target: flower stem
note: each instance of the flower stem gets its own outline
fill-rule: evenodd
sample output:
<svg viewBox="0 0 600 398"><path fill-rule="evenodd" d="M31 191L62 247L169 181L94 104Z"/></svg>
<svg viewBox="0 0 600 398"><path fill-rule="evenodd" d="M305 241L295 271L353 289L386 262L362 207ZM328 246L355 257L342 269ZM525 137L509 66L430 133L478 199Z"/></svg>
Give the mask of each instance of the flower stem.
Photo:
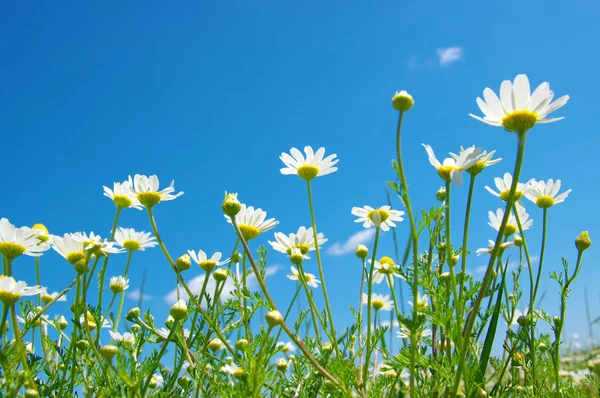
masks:
<svg viewBox="0 0 600 398"><path fill-rule="evenodd" d="M372 258L369 270L369 274L367 280L367 333L365 354L365 362L363 365L362 372L363 384L362 388L366 393L366 385L368 378L368 367L370 360L371 349L370 344L371 336L372 314L372 284L375 264L380 232L380 227L376 227L375 237ZM361 307L362 305L362 299L361 301Z"/></svg>
<svg viewBox="0 0 600 398"><path fill-rule="evenodd" d="M319 274L321 281L326 308L329 320L330 334L334 348L338 357L341 357L337 340L331 308L329 301L322 265L320 250L318 242L318 235L317 231L312 198L311 182L307 179L307 184L308 196L314 240Z"/></svg>
<svg viewBox="0 0 600 398"><path fill-rule="evenodd" d="M461 270L462 278L459 289L459 296L461 296L464 288L464 282L466 273L466 269L467 259L466 260L467 252L468 235L471 207L475 183L476 175L471 175L466 209L463 231L463 237L461 259ZM461 314L462 314L462 309L460 310Z"/></svg>
<svg viewBox="0 0 600 398"><path fill-rule="evenodd" d="M309 305L310 310L314 328L318 343L321 345L322 341L321 336L319 330L319 325L317 322L317 316L322 326L324 326L324 323L316 307L306 280L306 279L302 263L301 262L298 266L299 271L298 274L299 279L305 291ZM326 328L324 327L325 332L329 335Z"/></svg>
<svg viewBox="0 0 600 398"><path fill-rule="evenodd" d="M152 377L153 377L157 367L159 366L160 360L162 358L166 351L167 346L171 338L175 332L180 320L176 320L175 319L167 337L163 343L159 351L155 361L151 369L151 370L148 374L147 379L145 384L141 390L141 394L143 397L150 383Z"/></svg>
<svg viewBox="0 0 600 398"><path fill-rule="evenodd" d="M99 281L98 304L98 308L102 308L102 300L104 287L105 275L106 270L109 258L109 255L106 255L100 272ZM122 210L119 206L116 212L113 224L109 241L113 241L116 230L118 223L119 217Z"/></svg>
<svg viewBox="0 0 600 398"><path fill-rule="evenodd" d="M121 314L124 302L125 294L125 290L123 290L120 294L120 300L118 310L116 315L114 328L114 332L117 332ZM127 260L123 277L127 282L127 278L130 265L133 254L133 251L129 251ZM112 343L112 338L111 341Z"/></svg>

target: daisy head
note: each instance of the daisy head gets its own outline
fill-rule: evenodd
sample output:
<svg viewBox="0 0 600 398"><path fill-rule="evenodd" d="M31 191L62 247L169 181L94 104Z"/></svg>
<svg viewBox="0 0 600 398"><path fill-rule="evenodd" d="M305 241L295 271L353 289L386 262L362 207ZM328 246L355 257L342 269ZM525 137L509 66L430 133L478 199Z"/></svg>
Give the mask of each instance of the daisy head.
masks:
<svg viewBox="0 0 600 398"><path fill-rule="evenodd" d="M274 235L276 241L274 242L269 241L269 243L276 251L290 255L293 248L298 248L304 256L310 251L314 251L316 249L313 232L313 228L308 228L301 226L296 233L291 233L287 235L277 231ZM318 245L322 246L327 240L322 233L318 233L317 238ZM307 255L305 258L309 258Z"/></svg>
<svg viewBox="0 0 600 398"><path fill-rule="evenodd" d="M357 222L363 222L363 227L367 228L375 226L375 227L380 228L384 231L388 231L390 227L395 227L396 225L393 221L399 222L403 221L402 215L404 215L403 211L392 210L391 207L386 205L375 209L369 206L359 207L353 207L351 213L359 218L354 221Z"/></svg>
<svg viewBox="0 0 600 398"><path fill-rule="evenodd" d="M503 158L492 159L496 151L495 150L488 153L485 149L477 155L475 159L475 163L464 171L468 173L473 176L480 174L485 168L491 166L500 162ZM461 156L453 153L449 154L457 161ZM466 151L462 145L460 148L460 154Z"/></svg>
<svg viewBox="0 0 600 398"><path fill-rule="evenodd" d="M49 249L49 245L37 238L43 233L38 229L32 229L28 227L23 227L17 228L5 218L0 218L0 254L8 260L13 260L23 254L36 257L41 256L43 252Z"/></svg>
<svg viewBox="0 0 600 398"><path fill-rule="evenodd" d="M72 234L66 234L62 237L54 236L52 242L52 248L58 253L66 259L69 263L73 265L85 258L84 245L79 239L75 239Z"/></svg>
<svg viewBox="0 0 600 398"><path fill-rule="evenodd" d="M393 302L394 301L390 300L390 295L382 295L373 293L371 297L371 307L377 311L382 310L387 311L391 311L393 308ZM369 298L367 294L363 293L362 298L362 305L368 305L368 300Z"/></svg>
<svg viewBox="0 0 600 398"><path fill-rule="evenodd" d="M488 240L488 247L482 248L476 250L477 256L479 256L483 254L492 254L494 250L495 246L495 242L491 240ZM511 247L515 245L513 241L509 241L511 242L505 242L501 244L500 249L500 253L501 253L507 248ZM518 238L517 234L514 239Z"/></svg>
<svg viewBox="0 0 600 398"><path fill-rule="evenodd" d="M241 211L234 217L244 239L248 241L257 237L261 233L271 229L280 223L273 218L266 220L267 213L259 208L255 209L251 206L248 207L243 203L240 210ZM225 217L230 224L231 222L231 218L225 214Z"/></svg>
<svg viewBox="0 0 600 398"><path fill-rule="evenodd" d="M491 187L485 186L486 190L495 196L500 198L506 202L508 201L513 179L512 175L508 172L504 174L503 178L497 177L494 180L498 192L494 191ZM518 182L514 198L515 202L519 201L531 188L535 184L535 180L531 179L525 183Z"/></svg>
<svg viewBox="0 0 600 398"><path fill-rule="evenodd" d="M448 182L452 181L457 186L462 186L462 171L468 169L476 164L481 148L477 148L473 146L462 150L460 155L453 155L457 158L452 157L444 159L442 163L437 159L431 146L424 144L422 144L427 153L430 164L435 167L439 175L444 181Z"/></svg>
<svg viewBox="0 0 600 398"><path fill-rule="evenodd" d="M404 279L398 272L398 266L394 264L393 260L389 257L385 256L378 261L375 261L374 267L373 280L374 283L379 284L385 279L389 282L388 276L390 276L393 284L393 277ZM371 260L368 260L369 264L371 263Z"/></svg>
<svg viewBox="0 0 600 398"><path fill-rule="evenodd" d="M40 242L45 243L50 243L52 235L51 237L47 228L44 224L38 223L33 225L31 229L38 233L37 238Z"/></svg>
<svg viewBox="0 0 600 398"><path fill-rule="evenodd" d="M121 293L129 287L129 280L122 276L114 276L116 277L111 277L110 280L109 286L111 291L115 294Z"/></svg>
<svg viewBox="0 0 600 398"><path fill-rule="evenodd" d="M133 345L135 343L135 339L133 334L129 332L126 332L122 334L120 333L109 330L109 333L112 339L116 341L124 343L129 345Z"/></svg>
<svg viewBox="0 0 600 398"><path fill-rule="evenodd" d="M425 295L421 296L420 292L417 292L417 303L416 305L417 311L422 312L428 307L429 303L429 299L427 295ZM414 305L412 301L408 301L408 304L412 306Z"/></svg>
<svg viewBox="0 0 600 398"><path fill-rule="evenodd" d="M399 332L397 332L397 337L402 338L411 339L412 335L413 334L411 330L403 324L401 324L401 327ZM416 336L418 341L422 340L424 338L432 336L432 331L429 329L421 328L416 331Z"/></svg>
<svg viewBox="0 0 600 398"><path fill-rule="evenodd" d="M49 294L46 288L42 288L42 291L40 292L40 296L42 300L46 305L56 299L56 302L62 301L66 303L67 299L66 295L64 295L60 296L60 293L56 292L50 293Z"/></svg>
<svg viewBox="0 0 600 398"><path fill-rule="evenodd" d="M215 267L225 264L229 262L229 258L225 260L221 261L222 253L220 252L216 252L209 258L206 253L202 250L195 252L192 250L188 250L188 253L191 257L205 272L209 272L213 271Z"/></svg>
<svg viewBox="0 0 600 398"><path fill-rule="evenodd" d="M495 213L490 211L488 214L489 218L488 224L493 228L499 232L504 215L504 210L499 208ZM533 225L533 220L529 219L529 215L526 211L525 208L517 203L516 207L519 219L523 230L527 230ZM504 233L507 237L512 235L519 231L517 219L511 210L505 229Z"/></svg>
<svg viewBox="0 0 600 398"><path fill-rule="evenodd" d="M506 130L520 134L524 134L537 123L550 123L563 119L563 117L555 118L547 118L550 114L565 105L569 99L568 95L563 96L551 103L554 95L547 82L540 84L534 92L530 93L530 84L527 75L521 74L516 76L514 82L507 80L503 81L500 87L500 98L488 87L483 92L484 100L477 98L477 103L484 116L483 118L470 114L474 118L492 126L502 126Z"/></svg>
<svg viewBox="0 0 600 398"><path fill-rule="evenodd" d="M143 209L137 197L131 195L131 189L134 184L130 175L127 180L123 182L117 182L113 183L113 190L106 186L103 186L104 194L108 198L112 199L115 205L118 209L133 208L140 210Z"/></svg>
<svg viewBox="0 0 600 398"><path fill-rule="evenodd" d="M315 274L306 273L305 271L304 275L304 279L306 280L307 285L314 288L318 288L318 284L321 283L318 279L317 281ZM299 280L299 271L293 266L291 266L290 269L292 273L287 275L287 278L291 280Z"/></svg>
<svg viewBox="0 0 600 398"><path fill-rule="evenodd" d="M286 167L280 170L283 175L291 175L295 174L307 181L309 181L319 176L330 174L337 171L337 167L333 167L338 161L335 154L324 157L326 148L320 147L315 154L311 146L306 146L304 150L306 157L295 147L290 150L291 156L286 153L282 153L280 158Z"/></svg>
<svg viewBox="0 0 600 398"><path fill-rule="evenodd" d="M550 179L547 181L540 181L534 183L525 195L527 199L531 201L541 208L546 209L564 201L572 190L570 189L560 194L557 194L561 187L561 181L559 180L554 181Z"/></svg>
<svg viewBox="0 0 600 398"><path fill-rule="evenodd" d="M174 179L168 187L161 190L159 190L159 180L157 176L153 175L149 177L142 175L136 174L134 178L133 185L129 190L129 196L138 200L141 205L149 209L150 209L162 201L168 201L173 200L184 194L184 192L180 192L176 194L172 194L175 192L174 185Z"/></svg>
<svg viewBox="0 0 600 398"><path fill-rule="evenodd" d="M150 248L154 247L158 244L154 236L153 238L150 233L142 231L137 233L133 228L123 228L121 227L117 229L114 240L115 239L116 243L124 249L130 252L140 250L144 251L146 248Z"/></svg>
<svg viewBox="0 0 600 398"><path fill-rule="evenodd" d="M97 328L97 325L96 320L92 313L88 312L87 312L86 316L82 315L80 316L79 321L82 326L85 326L86 319L87 317L87 324L89 331L93 330ZM111 324L110 320L109 320L105 318L101 318L101 328L112 328L112 324Z"/></svg>
<svg viewBox="0 0 600 398"><path fill-rule="evenodd" d="M410 110L414 104L413 98L407 91L403 90L399 92L396 92L392 99L392 104L395 109L401 112L404 112Z"/></svg>
<svg viewBox="0 0 600 398"><path fill-rule="evenodd" d="M45 289L39 286L28 286L25 282L21 281L17 282L13 277L0 275L0 299L5 305L9 306L15 303L23 296L32 296L40 293Z"/></svg>
<svg viewBox="0 0 600 398"><path fill-rule="evenodd" d="M115 246L115 242L111 242L92 232L91 231L89 235L86 233L77 232L70 235L75 239L80 242L84 245L84 250L92 255L97 256L102 256L110 254L116 254L120 253L124 250L116 247Z"/></svg>

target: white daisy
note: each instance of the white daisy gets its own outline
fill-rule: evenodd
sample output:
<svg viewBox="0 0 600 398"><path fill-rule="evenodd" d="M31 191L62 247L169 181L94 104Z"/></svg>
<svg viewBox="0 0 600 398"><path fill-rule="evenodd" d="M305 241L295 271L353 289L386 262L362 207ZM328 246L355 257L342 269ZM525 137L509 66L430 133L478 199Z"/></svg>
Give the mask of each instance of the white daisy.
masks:
<svg viewBox="0 0 600 398"><path fill-rule="evenodd" d="M149 177L143 175L135 174L133 186L130 189L129 196L138 200L141 205L147 208L151 208L162 201L168 201L173 200L184 194L184 192L180 192L176 194L173 194L174 190L174 179L169 186L159 191L159 180L157 176L153 175Z"/></svg>
<svg viewBox="0 0 600 398"><path fill-rule="evenodd" d="M280 223L273 218L266 220L267 213L259 208L255 209L251 206L248 207L243 203L240 212L234 217L244 239L249 240L256 238L259 234L275 227ZM225 217L230 224L231 222L231 218L225 214Z"/></svg>
<svg viewBox="0 0 600 398"><path fill-rule="evenodd" d="M412 334L410 330L406 326L402 325L400 331L396 332L399 338L403 338L410 339ZM417 331L417 340L420 340L426 337L428 337L432 336L432 331L429 329L423 329Z"/></svg>
<svg viewBox="0 0 600 398"><path fill-rule="evenodd" d="M46 288L42 288L42 290L40 293L41 298L44 303L47 304L53 300L61 294L58 292L48 293ZM61 302L66 302L67 300L66 294L56 300L56 302L63 301Z"/></svg>
<svg viewBox="0 0 600 398"><path fill-rule="evenodd" d="M499 231L504 215L504 210L500 208L494 214L492 211L488 212L489 220L488 224L497 231ZM517 203L516 205L519 218L523 230L527 230L533 225L533 220L529 219L529 215L526 211L525 208ZM510 236L519 231L517 220L512 210L505 228L505 236Z"/></svg>
<svg viewBox="0 0 600 398"><path fill-rule="evenodd" d="M371 306L377 311L382 310L386 311L390 311L394 308L394 304L392 300L390 300L390 295L382 295L373 293L371 297ZM364 293L362 295L362 305L368 305L368 295Z"/></svg>
<svg viewBox="0 0 600 398"><path fill-rule="evenodd" d="M234 363L232 362L227 364L220 368L221 372L227 373L237 378L241 377L244 373L245 372Z"/></svg>
<svg viewBox="0 0 600 398"><path fill-rule="evenodd" d="M493 189L488 186L485 186L486 190L495 196L501 198L505 203L508 199L513 179L511 174L507 172L504 174L503 178L497 177L494 180L498 192L494 191ZM531 188L535 183L535 179L532 179L524 183L517 182L517 187L515 193L515 201L519 201Z"/></svg>
<svg viewBox="0 0 600 398"><path fill-rule="evenodd" d="M445 181L452 181L457 186L462 186L462 171L468 169L476 163L478 156L482 149L474 146L465 149L455 158L452 157L444 159L442 163L437 159L431 146L424 144L422 144L427 153L430 164L436 168L440 177Z"/></svg>
<svg viewBox="0 0 600 398"><path fill-rule="evenodd" d="M557 196L561 186L561 181L557 179L555 183L551 178L547 182L541 181L534 183L527 193L525 193L526 198L535 203L539 208L548 208L556 204L564 202L564 201L572 190L570 189Z"/></svg>
<svg viewBox="0 0 600 398"><path fill-rule="evenodd" d="M28 227L23 227L17 228L5 218L0 218L0 254L11 261L23 254L35 257L41 256L43 252L49 249L49 244L39 241L38 237L42 232L38 229L32 229Z"/></svg>
<svg viewBox="0 0 600 398"><path fill-rule="evenodd" d="M488 247L482 248L480 248L476 250L477 256L479 256L483 254L492 254L493 251L495 247L495 242L491 240L488 240ZM501 251L505 250L506 248L514 246L514 241L509 241L511 242L506 242L501 244Z"/></svg>
<svg viewBox="0 0 600 398"><path fill-rule="evenodd" d="M422 312L424 309L428 307L429 303L429 299L427 295L425 295L421 296L420 292L417 292L417 310ZM408 301L409 306L413 306L413 302L412 301Z"/></svg>
<svg viewBox="0 0 600 398"><path fill-rule="evenodd" d="M337 167L332 167L339 161L336 158L337 154L330 155L324 158L325 148L321 147L314 154L312 147L306 146L304 150L306 154L306 159L298 149L294 148L290 149L291 156L286 153L282 153L280 158L286 166L280 170L282 174L287 175L295 174L308 181L318 176L326 175L337 171Z"/></svg>
<svg viewBox="0 0 600 398"><path fill-rule="evenodd" d="M269 244L277 251L283 253L291 254L291 248L299 248L306 259L311 258L306 255L309 251L316 251L312 227L307 229L306 227L301 226L296 233L290 233L289 236L277 231L274 235L276 242L269 241ZM318 233L317 238L319 246L322 246L327 240L322 233Z"/></svg>
<svg viewBox="0 0 600 398"><path fill-rule="evenodd" d="M375 226L375 227L379 227L384 231L388 231L390 227L395 227L396 225L393 221L399 222L403 221L402 215L404 215L403 211L392 210L388 205L375 209L369 206L359 207L353 207L351 213L359 218L354 221L357 222L363 222L363 227L367 228Z"/></svg>
<svg viewBox="0 0 600 398"><path fill-rule="evenodd" d="M112 292L116 294L117 293L123 292L124 290L128 289L129 285L129 280L122 276L115 276L110 278L109 286Z"/></svg>
<svg viewBox="0 0 600 398"><path fill-rule="evenodd" d="M494 150L488 153L485 149L477 155L476 160L473 166L466 171L471 173L478 174L486 167L499 163L503 158L493 159L492 158L496 151ZM453 153L449 153L455 160L459 160L460 156ZM460 148L460 154L466 151L462 145Z"/></svg>
<svg viewBox="0 0 600 398"><path fill-rule="evenodd" d="M276 345L276 347L281 348L281 351L285 353L289 352L293 352L292 353L296 351L296 347L290 342L278 342Z"/></svg>
<svg viewBox="0 0 600 398"><path fill-rule="evenodd" d="M169 336L170 330L166 328L162 327L154 330L164 341ZM182 334L183 332L183 336L185 339L189 338L190 333L189 329L183 329ZM215 339L219 342L221 340ZM174 340L173 336L171 340Z"/></svg>
<svg viewBox="0 0 600 398"><path fill-rule="evenodd" d="M315 275L310 273L305 272L304 275L306 281L308 286L315 288L318 288L318 284L321 283L319 280L317 280ZM285 276L289 279L292 280L299 280L299 271L293 266L290 267L292 273Z"/></svg>
<svg viewBox="0 0 600 398"><path fill-rule="evenodd" d="M14 278L9 276L0 275L0 301L7 305L11 305L17 301L23 296L31 296L36 295L43 291L44 288L36 285L34 286L27 286L26 282L22 281L16 282Z"/></svg>
<svg viewBox="0 0 600 398"><path fill-rule="evenodd" d="M91 252L93 255L97 255L116 254L123 252L123 249L115 247L115 242L111 242L94 233L95 232L90 232L89 236L85 233L79 232L71 234L72 238L80 242L84 245L84 249Z"/></svg>
<svg viewBox="0 0 600 398"><path fill-rule="evenodd" d="M221 252L215 252L209 259L204 251L200 250L197 253L192 250L188 250L188 253L191 257L201 268L207 272L212 271L215 267L223 265L229 263L229 258L225 260L221 261L220 260L222 256Z"/></svg>
<svg viewBox="0 0 600 398"><path fill-rule="evenodd" d="M74 238L73 234L66 234L62 237L54 236L52 242L52 248L58 253L66 259L70 264L74 264L81 260L85 257L84 250L84 244L79 240Z"/></svg>
<svg viewBox="0 0 600 398"><path fill-rule="evenodd" d="M104 196L108 197L113 200L116 206L121 209L128 208L134 208L139 210L143 209L137 198L131 195L131 190L133 183L131 176L129 176L127 181L121 183L117 182L113 183L113 190L103 185Z"/></svg>
<svg viewBox="0 0 600 398"><path fill-rule="evenodd" d="M118 341L128 344L133 345L135 342L135 338L133 334L129 332L126 332L122 334L109 330L109 333L112 339Z"/></svg>
<svg viewBox="0 0 600 398"><path fill-rule="evenodd" d="M96 329L97 325L96 321L92 314L89 311L87 314L87 320L89 329L92 330ZM112 328L112 324L110 320L106 318L102 318L102 323L101 328ZM85 325L85 320L84 315L81 315L79 319L80 324L83 326Z"/></svg>
<svg viewBox="0 0 600 398"><path fill-rule="evenodd" d="M154 247L158 244L155 237L151 236L151 233L142 231L137 233L133 228L123 228L121 227L117 229L114 238L117 244L123 248L129 251L133 251L140 250L144 251L146 248L150 248Z"/></svg>
<svg viewBox="0 0 600 398"><path fill-rule="evenodd" d="M526 75L521 74L516 76L513 84L508 80L503 81L500 88L500 99L490 88L486 88L483 93L485 99L477 98L477 103L484 116L483 118L470 114L474 118L490 125L497 126L503 126L506 130L519 133L525 133L537 123L548 123L557 121L564 118L547 118L550 114L565 105L569 99L568 94L551 103L554 95L547 82L540 84L534 92L530 94L530 84Z"/></svg>
<svg viewBox="0 0 600 398"><path fill-rule="evenodd" d="M394 277L402 279L406 279L398 273L398 269L396 265L392 262L391 264L387 261L380 262L376 260L374 266L373 279L373 283L379 284L385 279L387 282L387 277L388 275L392 276L392 284ZM368 260L368 263L371 264L371 260Z"/></svg>

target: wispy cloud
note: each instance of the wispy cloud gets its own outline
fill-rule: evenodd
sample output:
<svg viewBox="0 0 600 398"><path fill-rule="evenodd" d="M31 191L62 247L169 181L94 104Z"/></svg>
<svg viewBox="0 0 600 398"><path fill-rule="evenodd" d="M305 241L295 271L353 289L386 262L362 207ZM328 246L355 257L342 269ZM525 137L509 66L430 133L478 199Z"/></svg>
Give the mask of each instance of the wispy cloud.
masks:
<svg viewBox="0 0 600 398"><path fill-rule="evenodd" d="M351 235L345 242L336 242L327 249L327 254L333 256L341 256L355 251L357 245L366 243L370 241L373 237L375 233L375 228L370 228L368 229L364 229Z"/></svg>
<svg viewBox="0 0 600 398"><path fill-rule="evenodd" d="M200 294L204 281L205 275L200 275L187 282L192 293L196 295ZM234 289L234 284L232 279L228 278L219 297L221 302L229 300L232 296L232 293ZM164 296L165 302L170 305L174 304L177 300L177 293L176 289L174 289ZM211 277L207 284L206 291L210 296L214 297L214 295L216 284L215 279ZM247 286L250 291L257 289L258 285L255 275L250 275L247 280ZM275 274L281 267L277 265L273 265L266 268L266 273L265 278ZM182 299L187 300L190 298L184 289L180 289L180 294Z"/></svg>
<svg viewBox="0 0 600 398"><path fill-rule="evenodd" d="M455 47L441 48L437 48L437 52L439 60L439 64L442 66L448 65L457 61L463 58L464 52L462 47L456 46Z"/></svg>
<svg viewBox="0 0 600 398"><path fill-rule="evenodd" d="M139 288L137 289L131 290L131 291L127 293L127 297L132 300L137 301L141 300L140 299L140 295L141 293ZM152 297L151 295L144 293L142 299L142 301L147 301L151 299Z"/></svg>

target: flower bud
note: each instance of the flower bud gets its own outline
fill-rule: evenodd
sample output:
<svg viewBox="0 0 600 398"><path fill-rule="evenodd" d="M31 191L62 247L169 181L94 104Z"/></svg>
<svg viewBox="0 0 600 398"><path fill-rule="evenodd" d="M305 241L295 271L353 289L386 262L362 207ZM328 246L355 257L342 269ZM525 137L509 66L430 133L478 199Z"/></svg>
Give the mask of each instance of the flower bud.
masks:
<svg viewBox="0 0 600 398"><path fill-rule="evenodd" d="M99 351L102 357L106 360L110 362L114 356L118 353L118 347L110 344L100 347Z"/></svg>
<svg viewBox="0 0 600 398"><path fill-rule="evenodd" d="M139 307L135 307L131 309L127 312L126 318L130 320L137 319L140 315L140 309Z"/></svg>
<svg viewBox="0 0 600 398"><path fill-rule="evenodd" d="M180 320L185 318L188 314L188 310L186 302L181 299L173 305L170 310L170 315L176 320Z"/></svg>
<svg viewBox="0 0 600 398"><path fill-rule="evenodd" d="M276 362L276 367L279 371L284 372L288 369L289 365L285 358L279 358Z"/></svg>
<svg viewBox="0 0 600 398"><path fill-rule="evenodd" d="M89 349L89 343L87 340L81 339L76 342L76 347L81 350L84 351L88 349Z"/></svg>
<svg viewBox="0 0 600 398"><path fill-rule="evenodd" d="M332 348L332 346L330 342L327 342L323 344L322 349L322 350L326 351L330 351Z"/></svg>
<svg viewBox="0 0 600 398"><path fill-rule="evenodd" d="M86 272L89 268L85 262L85 260L83 259L81 259L74 264L74 268L77 273L82 274Z"/></svg>
<svg viewBox="0 0 600 398"><path fill-rule="evenodd" d="M181 376L178 380L178 385L184 389L186 389L191 383L191 379L186 376Z"/></svg>
<svg viewBox="0 0 600 398"><path fill-rule="evenodd" d="M277 310L273 310L268 312L265 317L268 324L270 328L283 324L284 321L282 315Z"/></svg>
<svg viewBox="0 0 600 398"><path fill-rule="evenodd" d="M177 270L181 272L184 271L188 270L191 266L191 259L189 255L185 254L176 259L176 266Z"/></svg>
<svg viewBox="0 0 600 398"><path fill-rule="evenodd" d="M367 247L365 245L359 244L356 249L355 253L357 257L361 259L365 259L368 255L369 251Z"/></svg>
<svg viewBox="0 0 600 398"><path fill-rule="evenodd" d="M579 252L583 252L591 246L591 241L589 237L589 233L586 231L582 232L581 232L579 236L575 239L575 244Z"/></svg>
<svg viewBox="0 0 600 398"><path fill-rule="evenodd" d="M530 325L531 324L531 320L530 316L524 315L522 315L518 317L517 322L521 327L526 327Z"/></svg>
<svg viewBox="0 0 600 398"><path fill-rule="evenodd" d="M296 356L292 354L290 356L289 354L289 359L290 361L294 361L296 360Z"/></svg>
<svg viewBox="0 0 600 398"><path fill-rule="evenodd" d="M213 277L217 282L221 282L226 280L228 276L227 270L222 268L220 268L213 272Z"/></svg>
<svg viewBox="0 0 600 398"><path fill-rule="evenodd" d="M134 324L131 326L131 330L134 334L135 333L139 332L141 328L140 325L136 324Z"/></svg>
<svg viewBox="0 0 600 398"><path fill-rule="evenodd" d="M152 376L148 385L149 388L154 389L155 389L158 383L158 382L155 376Z"/></svg>
<svg viewBox="0 0 600 398"><path fill-rule="evenodd" d="M28 388L25 392L24 397L27 398L36 398L40 396L36 389L30 388Z"/></svg>
<svg viewBox="0 0 600 398"><path fill-rule="evenodd" d="M436 193L436 199L441 202L444 202L446 198L446 188L444 187L440 187L438 191Z"/></svg>
<svg viewBox="0 0 600 398"><path fill-rule="evenodd" d="M556 328L560 327L562 323L560 317L556 316L554 316L553 319L554 324Z"/></svg>
<svg viewBox="0 0 600 398"><path fill-rule="evenodd" d="M516 247L521 247L523 244L523 240L520 236L516 235L515 234L514 240L513 242Z"/></svg>
<svg viewBox="0 0 600 398"><path fill-rule="evenodd" d="M541 342L538 346L538 348L541 352L545 352L547 349L547 348L546 344L542 343Z"/></svg>
<svg viewBox="0 0 600 398"><path fill-rule="evenodd" d="M479 386L476 392L476 397L479 398L484 398L488 396L487 392L483 389L480 387Z"/></svg>
<svg viewBox="0 0 600 398"><path fill-rule="evenodd" d="M413 97L404 90L400 91L401 92L396 92L392 99L392 104L395 109L402 112L407 111L411 109L414 103Z"/></svg>
<svg viewBox="0 0 600 398"><path fill-rule="evenodd" d="M290 257L290 261L294 264L298 266L302 264L304 257L304 256L299 248L295 247L291 249L289 257Z"/></svg>
<svg viewBox="0 0 600 398"><path fill-rule="evenodd" d="M174 319L170 314L165 321L165 326L170 329L172 327L175 320Z"/></svg>
<svg viewBox="0 0 600 398"><path fill-rule="evenodd" d="M458 255L453 255L450 260L450 265L454 267L458 262L460 256Z"/></svg>
<svg viewBox="0 0 600 398"><path fill-rule="evenodd" d="M208 343L207 347L213 351L216 351L224 348L224 346L220 340L216 338L215 338Z"/></svg>
<svg viewBox="0 0 600 398"><path fill-rule="evenodd" d="M235 345L237 350L243 350L247 347L249 343L247 339L239 339L236 343Z"/></svg>
<svg viewBox="0 0 600 398"><path fill-rule="evenodd" d="M119 276L115 277L111 277L110 280L110 289L113 293L114 294L122 293L124 290L128 288L128 283L129 281L122 276Z"/></svg>
<svg viewBox="0 0 600 398"><path fill-rule="evenodd" d="M222 209L225 215L230 216L228 217L233 217L238 214L241 209L241 204L237 198L237 193L232 193L228 194L225 191L225 198L222 204Z"/></svg>
<svg viewBox="0 0 600 398"><path fill-rule="evenodd" d="M68 325L68 321L66 319L62 314L57 322L57 326L60 330L64 330Z"/></svg>

